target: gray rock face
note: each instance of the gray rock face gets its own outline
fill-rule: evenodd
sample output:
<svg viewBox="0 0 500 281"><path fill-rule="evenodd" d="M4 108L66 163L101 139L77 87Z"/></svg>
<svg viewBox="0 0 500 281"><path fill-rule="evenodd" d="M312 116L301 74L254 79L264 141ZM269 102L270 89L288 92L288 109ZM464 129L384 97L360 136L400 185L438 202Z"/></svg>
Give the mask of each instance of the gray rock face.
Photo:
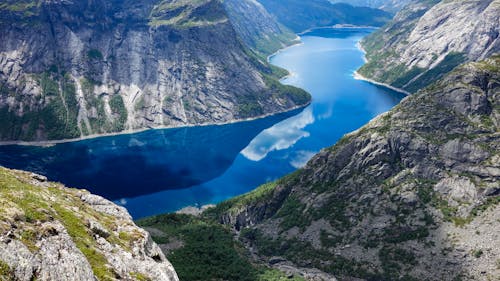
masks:
<svg viewBox="0 0 500 281"><path fill-rule="evenodd" d="M209 214L240 231L240 239L262 258L278 263L293 262L293 267L317 268L345 281L353 277L372 280L397 280L403 276L412 277L418 280L452 280L457 276L469 280L486 280L500 274L495 257L500 256L500 227L496 220L500 214L499 198L500 166L499 112L500 90L500 57L496 55L484 61L466 64L453 71L440 81L412 96L407 97L391 111L378 117L359 130L347 135L333 147L325 149L315 156L303 169L276 182L276 188L262 187L248 195L221 204ZM279 262L274 256L284 257Z"/></svg>
<svg viewBox="0 0 500 281"><path fill-rule="evenodd" d="M463 62L483 60L500 50L500 2L496 0L489 0L483 1L471 0L469 1L416 1L398 13L394 20L379 31L366 38L362 43L367 53L368 63L359 70L361 74L371 79L413 92L432 83Z"/></svg>
<svg viewBox="0 0 500 281"><path fill-rule="evenodd" d="M59 184L39 180L40 176L30 173L0 168L0 203L6 207L0 210L0 264L2 268L0 280L80 280L84 281L95 280L151 280L178 281L177 274L158 246L151 239L150 234L135 225L130 216L124 209L101 197L92 195L85 191L69 189Z"/></svg>
<svg viewBox="0 0 500 281"><path fill-rule="evenodd" d="M256 0L225 0L223 3L229 18L239 36L241 37L245 44L265 55L269 55L284 47L300 40L293 32L277 22L273 16L269 14L267 10Z"/></svg>
<svg viewBox="0 0 500 281"><path fill-rule="evenodd" d="M259 58L243 45L221 2L216 0L185 1L180 4L170 0L150 0L138 2L137 1L41 1L37 6L8 4L1 7L0 32L2 39L0 43L0 115L5 124L0 125L0 140L38 140L72 138L90 135L158 127L225 122L284 111L307 103L310 99L306 93L290 87L275 87L276 76L265 60ZM249 34L246 39L256 34Z"/></svg>

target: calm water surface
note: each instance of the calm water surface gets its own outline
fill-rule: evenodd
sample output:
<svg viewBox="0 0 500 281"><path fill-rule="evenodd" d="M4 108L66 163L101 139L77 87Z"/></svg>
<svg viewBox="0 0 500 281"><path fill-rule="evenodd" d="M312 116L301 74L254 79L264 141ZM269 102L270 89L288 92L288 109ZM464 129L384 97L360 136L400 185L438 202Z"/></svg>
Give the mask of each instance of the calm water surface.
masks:
<svg viewBox="0 0 500 281"><path fill-rule="evenodd" d="M363 53L356 48L356 42L374 30L368 29L319 29L302 35L303 44L288 48L271 58L271 62L290 71L292 75L282 82L303 88L313 95L313 103L303 110L252 121L226 125L158 130L152 130L136 134L115 136L62 144L46 148L38 147L8 146L0 147L0 164L9 167L34 171L71 186L83 187L125 206L135 218L172 211L190 205L201 205L218 202L249 191L263 183L274 180L302 166L322 148L333 145L341 136L362 126L375 116L388 110L398 103L403 96L393 91L353 79L352 74L363 62Z"/></svg>

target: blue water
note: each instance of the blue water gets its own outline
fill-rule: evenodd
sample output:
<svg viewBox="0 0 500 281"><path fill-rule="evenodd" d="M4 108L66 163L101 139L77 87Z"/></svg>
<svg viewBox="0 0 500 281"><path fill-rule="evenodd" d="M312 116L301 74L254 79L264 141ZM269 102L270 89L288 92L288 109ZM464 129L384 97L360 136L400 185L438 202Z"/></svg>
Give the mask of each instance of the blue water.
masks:
<svg viewBox="0 0 500 281"><path fill-rule="evenodd" d="M317 29L302 36L303 44L290 47L271 58L272 63L288 70L293 74L281 82L303 88L313 95L313 103L305 109L252 121L219 126L195 127L146 131L141 133L100 138L45 147L0 146L0 164L9 167L34 171L46 175L52 180L60 181L67 185L85 188L125 206L135 218L176 210L189 205L201 205L218 202L249 191L263 183L274 180L302 166L320 149L333 145L341 136L362 126L375 116L388 110L398 103L403 96L393 91L353 79L352 74L363 62L363 53L356 48L356 42L374 30L368 29Z"/></svg>

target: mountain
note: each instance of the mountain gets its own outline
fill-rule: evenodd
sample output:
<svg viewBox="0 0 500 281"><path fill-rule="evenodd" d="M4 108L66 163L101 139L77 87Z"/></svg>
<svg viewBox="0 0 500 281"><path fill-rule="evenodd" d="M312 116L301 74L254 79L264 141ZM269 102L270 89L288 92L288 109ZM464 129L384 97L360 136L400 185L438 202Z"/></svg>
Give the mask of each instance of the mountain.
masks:
<svg viewBox="0 0 500 281"><path fill-rule="evenodd" d="M311 159L305 167L275 182L266 184L247 194L231 199L203 212L199 218L173 214L157 216L141 223L152 231L155 240L161 243L162 234L177 238L161 245L180 273L190 268L175 255L182 251L188 251L196 240L187 240L178 233L197 225L219 225L219 231L235 232L235 244L246 248L247 252L240 257L313 280L333 280L332 275L341 280L431 280L490 280L499 275L498 260L500 253L500 226L497 221L500 211L500 140L498 134L500 127L500 53L488 59L460 66L432 85L405 99L392 110L378 117L362 128L344 137L334 146L323 150ZM219 248L218 239L214 238L215 242L205 240L212 252Z"/></svg>
<svg viewBox="0 0 500 281"><path fill-rule="evenodd" d="M233 2L227 1L225 7L219 0L179 1L166 0L124 1L120 0L106 1L24 0L20 1L8 0L0 3L0 119L0 141L15 140L32 141L65 139L91 135L158 127L227 122L284 111L307 104L311 98L304 91L278 83L277 78L283 75L283 71L273 67L243 44L250 41L254 34L240 36L235 29L242 31L241 25L231 22L225 9ZM283 35L282 44L288 44L288 37ZM281 38L282 34L270 27L276 36ZM265 30L256 26L254 30ZM255 42L256 49L261 42Z"/></svg>
<svg viewBox="0 0 500 281"><path fill-rule="evenodd" d="M126 210L101 197L91 194L86 191L67 188L58 183L48 182L46 178L36 174L0 167L0 237L0 280L137 280L179 281L177 274L158 246L152 241L148 232L136 226Z"/></svg>
<svg viewBox="0 0 500 281"><path fill-rule="evenodd" d="M295 32L302 32L305 30L316 27L331 26L337 24L367 25L372 26L380 26L384 24L392 18L391 14L381 10L365 7L356 7L346 4L333 4L326 0L310 0L306 1L298 0L258 0L265 7L267 11L275 16L279 22L290 28Z"/></svg>
<svg viewBox="0 0 500 281"><path fill-rule="evenodd" d="M355 6L368 7L381 9L390 12L396 12L400 10L404 7L409 3L413 1L411 0L328 0L332 3L346 3Z"/></svg>
<svg viewBox="0 0 500 281"><path fill-rule="evenodd" d="M415 92L419 89L432 83L457 66L464 62L481 60L486 58L500 50L500 0L477 1L473 0L463 1L419 1L409 6L396 15L393 21L363 40L361 44L366 51L367 63L359 69L359 73L367 78L393 86L411 92Z"/></svg>
<svg viewBox="0 0 500 281"><path fill-rule="evenodd" d="M264 56L270 55L280 49L298 42L297 36L290 30L276 21L274 17L256 0L224 0L223 3L229 18L232 23L235 30L247 46Z"/></svg>

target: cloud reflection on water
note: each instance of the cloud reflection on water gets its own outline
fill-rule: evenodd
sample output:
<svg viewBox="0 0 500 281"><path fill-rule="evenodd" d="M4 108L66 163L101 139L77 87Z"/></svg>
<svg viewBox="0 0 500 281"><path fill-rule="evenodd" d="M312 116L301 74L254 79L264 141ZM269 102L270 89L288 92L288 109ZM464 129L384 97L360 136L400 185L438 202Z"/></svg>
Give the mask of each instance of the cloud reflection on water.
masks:
<svg viewBox="0 0 500 281"><path fill-rule="evenodd" d="M312 112L312 108L308 107L300 114L279 123L263 131L249 143L249 145L240 153L248 159L254 161L259 161L263 159L272 151L282 150L287 149L292 146L301 139L310 136L310 133L304 130L305 126L312 124L315 120Z"/></svg>

